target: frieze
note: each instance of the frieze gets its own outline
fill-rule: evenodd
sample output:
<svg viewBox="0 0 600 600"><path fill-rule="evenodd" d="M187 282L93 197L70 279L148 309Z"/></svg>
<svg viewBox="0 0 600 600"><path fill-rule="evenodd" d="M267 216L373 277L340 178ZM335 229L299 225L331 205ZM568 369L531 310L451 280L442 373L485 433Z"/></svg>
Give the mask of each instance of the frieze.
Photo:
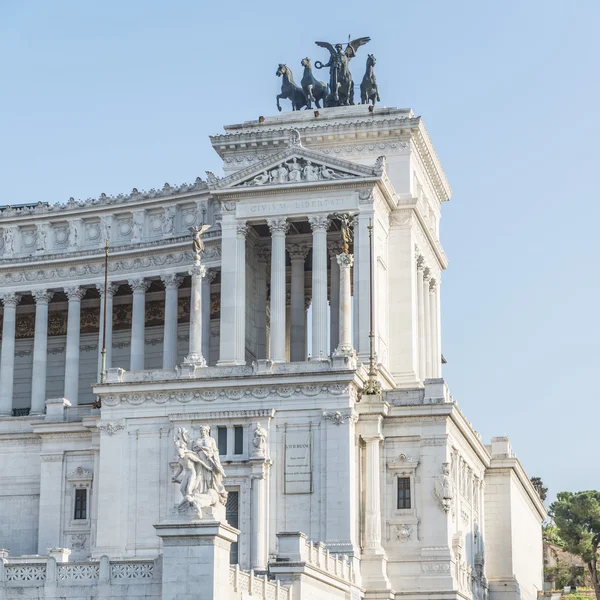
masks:
<svg viewBox="0 0 600 600"><path fill-rule="evenodd" d="M320 385L277 386L244 388L207 388L199 390L185 390L169 392L135 393L112 394L102 395L102 401L104 406L116 406L122 403L127 403L133 405L140 405L146 403L164 404L173 402L186 403L193 401L213 402L219 399L238 401L246 399L255 399L260 400L272 398L313 397L320 395L327 394L334 396L349 395L354 387L342 384Z"/></svg>

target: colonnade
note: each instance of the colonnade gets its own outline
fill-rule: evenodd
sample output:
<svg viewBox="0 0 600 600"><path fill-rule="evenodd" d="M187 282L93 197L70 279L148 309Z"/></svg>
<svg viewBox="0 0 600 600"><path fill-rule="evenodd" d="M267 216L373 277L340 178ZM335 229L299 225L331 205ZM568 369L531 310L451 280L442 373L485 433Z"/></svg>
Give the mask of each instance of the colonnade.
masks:
<svg viewBox="0 0 600 600"><path fill-rule="evenodd" d="M267 222L271 235L271 248L258 247L257 256L257 306L256 325L258 331L266 331L266 319L263 309L267 303L267 275L266 264L270 263L270 326L268 340L257 339L256 358L268 358L275 363L287 361L286 340L289 333L289 360L293 362L306 360L306 336L311 335L311 361L325 361L338 347L339 311L339 266L337 262L336 247L327 243L327 231L330 222L327 215L312 215L307 218L312 234L312 244L295 242L294 236L288 237L289 223L285 217L268 218ZM222 223L221 317L220 356L218 366L246 365L245 347L246 333L246 271L245 267L247 244L248 222L225 213ZM312 247L312 324L310 333L306 331L305 284L305 261ZM331 347L328 347L328 264L331 259L331 266ZM286 298L286 249L290 257L290 305L288 314Z"/></svg>
<svg viewBox="0 0 600 600"><path fill-rule="evenodd" d="M441 377L441 343L439 286L437 281L433 276L422 255L417 254L416 258L417 272L417 304L418 334L419 376L421 380Z"/></svg>
<svg viewBox="0 0 600 600"><path fill-rule="evenodd" d="M31 402L30 415L41 415L45 412L48 347L48 306L54 295L54 291L42 289L30 292L35 302L35 324L33 346L33 362L31 386ZM12 415L13 403L17 308L24 294L11 292L0 295L4 310L0 359L0 416ZM68 301L64 381L64 397L74 406L78 405L79 383L81 314L81 302L88 288L81 286L68 286L63 289ZM177 361L178 291L184 278L179 274L165 274L160 277L165 289L163 348L163 369L173 369ZM132 292L132 316L130 354L130 370L144 370L145 350L145 315L146 293L152 280L144 278L135 278L126 282ZM113 297L119 285L111 281L105 295L104 283L95 285L100 294L100 321L98 351L98 379L102 364L101 353L103 338L103 326L104 302L106 302L106 368L112 367L113 313ZM191 336L190 343L200 343L193 350L207 356L210 322L210 285L216 274L212 270L207 273L203 266L205 276L200 279L201 326L204 333L200 336Z"/></svg>

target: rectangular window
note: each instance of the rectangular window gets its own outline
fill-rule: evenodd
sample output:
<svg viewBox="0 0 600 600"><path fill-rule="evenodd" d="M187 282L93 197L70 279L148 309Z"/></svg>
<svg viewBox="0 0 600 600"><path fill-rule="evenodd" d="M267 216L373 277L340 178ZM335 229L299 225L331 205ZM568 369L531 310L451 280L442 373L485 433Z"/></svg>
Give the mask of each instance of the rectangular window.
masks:
<svg viewBox="0 0 600 600"><path fill-rule="evenodd" d="M217 427L217 434L219 454L223 456L227 454L227 427Z"/></svg>
<svg viewBox="0 0 600 600"><path fill-rule="evenodd" d="M87 489L75 489L75 500L74 519L79 520L85 520L87 517Z"/></svg>
<svg viewBox="0 0 600 600"><path fill-rule="evenodd" d="M410 477L398 477L398 494L397 509L411 509L411 492Z"/></svg>
<svg viewBox="0 0 600 600"><path fill-rule="evenodd" d="M226 507L226 519L229 525L238 529L239 527L239 491L229 491L228 493ZM238 549L238 542L236 542L231 544L230 553L230 564L237 564L239 560Z"/></svg>
<svg viewBox="0 0 600 600"><path fill-rule="evenodd" d="M239 455L243 454L243 426L234 426L234 443L235 447L234 452L235 455Z"/></svg>

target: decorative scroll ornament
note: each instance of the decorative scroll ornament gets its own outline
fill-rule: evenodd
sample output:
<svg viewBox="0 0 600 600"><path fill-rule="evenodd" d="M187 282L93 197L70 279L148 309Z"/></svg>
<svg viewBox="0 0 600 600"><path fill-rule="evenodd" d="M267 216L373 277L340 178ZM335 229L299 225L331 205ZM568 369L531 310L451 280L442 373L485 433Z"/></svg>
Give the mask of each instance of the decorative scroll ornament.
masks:
<svg viewBox="0 0 600 600"><path fill-rule="evenodd" d="M172 482L179 483L182 500L177 507L181 512L191 508L196 517L201 519L205 516L203 510L217 507L218 505L225 506L227 499L227 493L223 485L224 471L220 461L218 447L216 441L209 434L211 428L207 425L201 425L200 430L200 437L192 443L190 448L188 431L184 428L178 428L174 441L177 455L177 460L171 464L173 469Z"/></svg>
<svg viewBox="0 0 600 600"><path fill-rule="evenodd" d="M98 428L101 432L108 435L112 437L119 431L125 429L125 426L121 423L108 422L108 423L99 424Z"/></svg>
<svg viewBox="0 0 600 600"><path fill-rule="evenodd" d="M330 421L337 426L339 426L347 422L355 424L358 420L358 415L355 411L351 410L343 412L339 411L331 412L323 411L323 418Z"/></svg>
<svg viewBox="0 0 600 600"><path fill-rule="evenodd" d="M444 461L441 468L441 474L435 477L434 482L433 495L439 507L443 512L448 513L452 508L452 503L455 493L455 486L450 473L450 463Z"/></svg>

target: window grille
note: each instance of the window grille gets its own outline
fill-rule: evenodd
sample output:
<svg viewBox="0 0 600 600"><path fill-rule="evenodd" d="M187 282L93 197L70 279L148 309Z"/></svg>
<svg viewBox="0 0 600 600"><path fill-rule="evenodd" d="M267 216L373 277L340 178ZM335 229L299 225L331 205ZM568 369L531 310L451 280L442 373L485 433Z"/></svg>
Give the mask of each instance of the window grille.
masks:
<svg viewBox="0 0 600 600"><path fill-rule="evenodd" d="M87 517L87 489L75 489L75 499L74 520L85 520Z"/></svg>
<svg viewBox="0 0 600 600"><path fill-rule="evenodd" d="M411 509L411 488L410 477L398 477L398 492L397 509Z"/></svg>
<svg viewBox="0 0 600 600"><path fill-rule="evenodd" d="M229 525L239 530L239 491L229 491L228 494L226 506L226 519ZM230 564L238 564L239 560L239 555L238 542L236 542L231 544L230 553Z"/></svg>

